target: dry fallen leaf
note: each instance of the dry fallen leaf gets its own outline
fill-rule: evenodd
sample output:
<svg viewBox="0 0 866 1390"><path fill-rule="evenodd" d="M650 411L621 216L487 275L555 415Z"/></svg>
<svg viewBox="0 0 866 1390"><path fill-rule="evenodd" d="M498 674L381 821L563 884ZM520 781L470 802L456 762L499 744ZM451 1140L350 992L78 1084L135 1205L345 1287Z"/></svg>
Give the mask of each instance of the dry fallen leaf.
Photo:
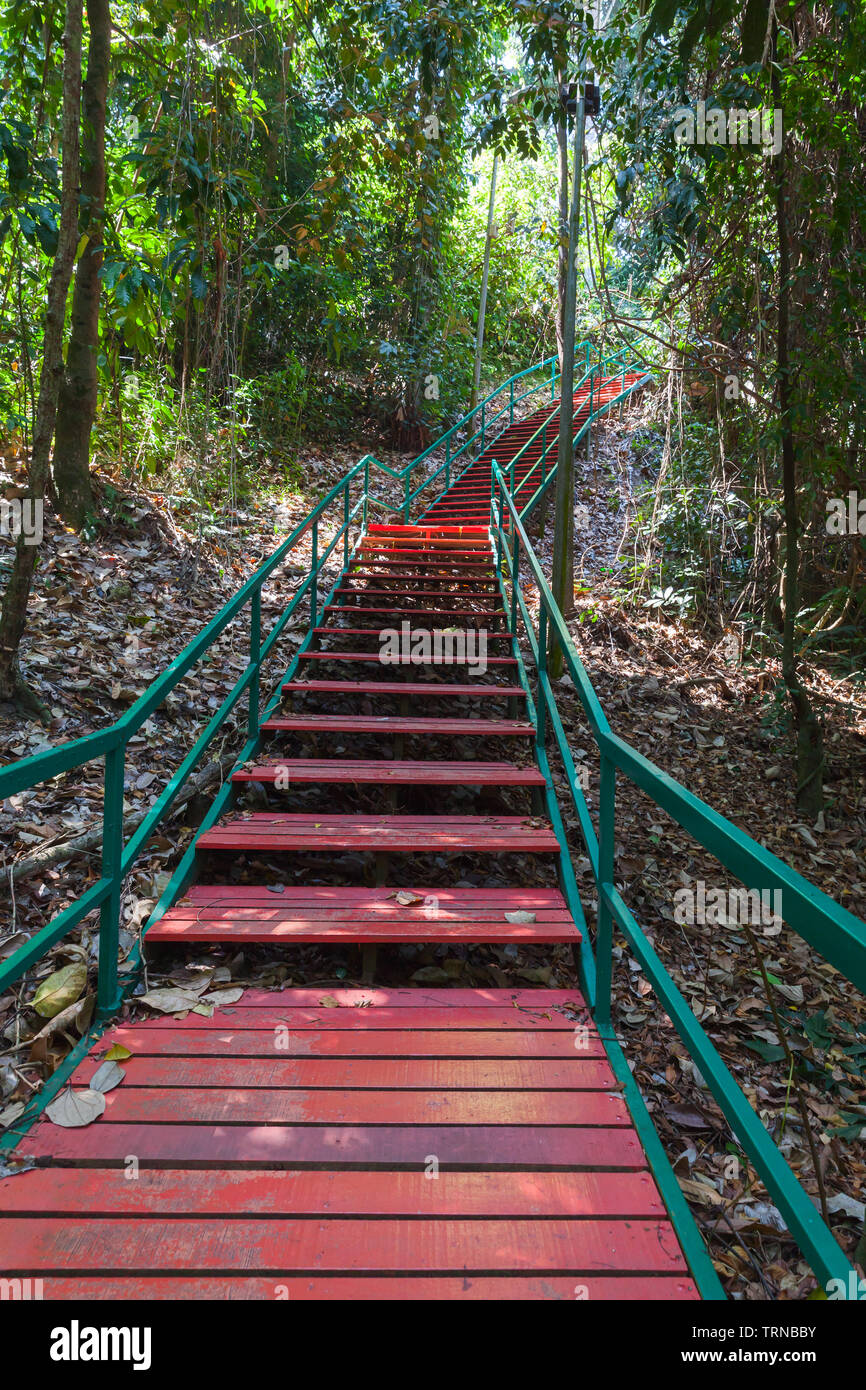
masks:
<svg viewBox="0 0 866 1390"><path fill-rule="evenodd" d="M42 1017L52 1018L77 1000L85 988L87 981L87 970L84 964L77 962L55 972L39 985L31 1005Z"/></svg>
<svg viewBox="0 0 866 1390"><path fill-rule="evenodd" d="M105 1096L98 1091L90 1089L74 1091L70 1087L46 1107L45 1113L52 1123L65 1128L83 1127L92 1123L104 1113L106 1106Z"/></svg>
<svg viewBox="0 0 866 1390"><path fill-rule="evenodd" d="M91 1079L90 1089L101 1093L105 1093L115 1088L123 1080L125 1073L114 1060L105 1060L98 1068Z"/></svg>

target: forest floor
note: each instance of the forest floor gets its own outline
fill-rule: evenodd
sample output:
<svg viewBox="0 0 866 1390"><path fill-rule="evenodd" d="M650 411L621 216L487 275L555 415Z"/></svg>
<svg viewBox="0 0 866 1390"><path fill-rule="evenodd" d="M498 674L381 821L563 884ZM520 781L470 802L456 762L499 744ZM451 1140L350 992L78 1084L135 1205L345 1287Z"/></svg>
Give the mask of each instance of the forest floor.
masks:
<svg viewBox="0 0 866 1390"><path fill-rule="evenodd" d="M792 746L775 700L780 674L774 661L741 664L727 634L707 632L631 603L620 565L629 498L642 473L628 442L635 415L596 432L594 463L578 465L581 500L592 522L575 540L583 587L570 628L614 731L853 912L866 917L866 719L851 685L817 667L810 674L813 693L826 700L829 765L826 812L817 824L804 824L795 809ZM0 710L0 762L17 759L117 720L367 447L394 468L407 462L372 435L338 446L308 445L299 453L305 491L263 486L241 506L206 517L196 500L148 488L110 497L112 516L87 539L48 525L22 655L22 668L53 716L49 727ZM674 920L674 892L703 880L708 890L733 886L708 855L640 792L621 781L618 791L616 879L628 903L736 1077L810 1192L819 1197L800 1109L810 1117L831 1224L844 1247L853 1254L864 1221L866 1109L860 1076L866 1048L860 996L785 926L757 928L763 963L735 920L694 927ZM616 1028L726 1287L737 1298L804 1298L816 1285L774 1206L742 1156L717 1106L634 960L620 943L615 974ZM0 888L0 958L10 953L97 877L103 770L98 762L0 804L0 830L5 852ZM239 619L130 742L125 790L129 829L146 812L246 664L246 625ZM0 1125L10 1124L87 1025L87 1000L59 1027L35 1014L30 1004L37 984L62 966L83 963L94 978L98 923L91 917L0 1000ZM379 953L383 984L421 978L476 985L576 984L567 948L407 948ZM356 978L356 955L254 947L242 954L203 951L192 963L237 985L334 984ZM204 809L200 797L177 811L149 844L124 888L122 950L129 952ZM592 738L568 677L559 682L559 703L575 760L586 767L590 808L599 782ZM310 539L306 535L263 597L264 633L308 569ZM241 746L244 727L243 703L205 759L219 779ZM189 980L190 959L166 952L148 965L148 984ZM300 617L262 681L266 690L280 677L305 624ZM566 817L580 882L592 880L575 818ZM465 859L458 870L468 884L499 882L483 863ZM399 869L406 884L421 881L409 861ZM790 1056L797 1056L799 1084L789 1085ZM549 526L538 546L547 561L552 539ZM144 1012L134 998L125 1012ZM762 965L774 997L765 994Z"/></svg>

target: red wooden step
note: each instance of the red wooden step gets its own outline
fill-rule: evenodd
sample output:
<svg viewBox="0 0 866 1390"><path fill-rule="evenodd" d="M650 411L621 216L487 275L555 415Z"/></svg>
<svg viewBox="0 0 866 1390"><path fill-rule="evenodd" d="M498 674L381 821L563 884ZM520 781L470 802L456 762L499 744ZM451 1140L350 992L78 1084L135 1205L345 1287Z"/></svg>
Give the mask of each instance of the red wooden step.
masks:
<svg viewBox="0 0 866 1390"><path fill-rule="evenodd" d="M390 1091L539 1091L600 1092L616 1090L616 1080L607 1059L581 1057L579 1068L569 1058L551 1059L381 1058L309 1057L229 1058L139 1058L126 1067L125 1087L149 1090L194 1089ZM87 1057L70 1078L73 1086L88 1087L101 1062Z"/></svg>
<svg viewBox="0 0 866 1390"><path fill-rule="evenodd" d="M566 1170L595 1169L637 1171L647 1164L637 1135L627 1126L542 1126L530 1124L492 1125L477 1122L460 1125L446 1123L353 1125L345 1134L321 1124L231 1124L185 1123L176 1096L173 1122L140 1124L99 1121L87 1128L65 1130L44 1124L28 1134L27 1153L38 1158L50 1157L59 1163L110 1164L120 1168L133 1153L143 1167L186 1165L212 1169L263 1166L297 1169L308 1167L385 1168L417 1170L425 1154L436 1154L440 1166L479 1170Z"/></svg>
<svg viewBox="0 0 866 1390"><path fill-rule="evenodd" d="M414 557L409 559L396 560L371 558L367 560L358 559L350 563L351 566L363 564L375 565L376 570L406 570L413 566L420 566L422 570L416 570L418 577L427 577L430 571L438 572L444 569L451 570L467 570L476 573L480 571L488 571L496 567L492 558L487 562L481 560L473 561L430 560L418 559ZM362 572L351 568L352 575ZM430 577L440 577L438 573ZM467 580L474 576L468 575Z"/></svg>
<svg viewBox="0 0 866 1390"><path fill-rule="evenodd" d="M294 1304L301 1301L521 1301L575 1301L575 1277L546 1274L542 1276L361 1276L337 1275L328 1277L290 1276L280 1279L280 1294ZM198 1301L274 1300L275 1277L241 1273L217 1276L177 1275L59 1276L52 1272L41 1296L46 1300L115 1301L123 1300ZM698 1294L693 1282L684 1276L581 1275L580 1283L585 1298L594 1304L600 1301L652 1301L697 1300Z"/></svg>
<svg viewBox="0 0 866 1390"><path fill-rule="evenodd" d="M487 591L470 591L451 594L446 591L438 590L412 590L403 594L402 598L444 598L481 600L499 599L498 593ZM401 596L399 588L385 589L358 588L344 585L336 588L335 593L340 594L350 594L358 598L365 598L377 597L392 598Z"/></svg>
<svg viewBox="0 0 866 1390"><path fill-rule="evenodd" d="M471 1218L521 1214L531 1218L599 1216L645 1219L666 1217L665 1209L649 1174L575 1173L502 1174L477 1172L445 1172L433 1183L420 1172L271 1171L267 1169L220 1172L143 1170L136 1181L118 1182L115 1169L49 1171L33 1169L4 1187L4 1210L15 1215L49 1211L69 1216L234 1216L239 1210L251 1216L403 1216L434 1215Z"/></svg>
<svg viewBox="0 0 866 1390"><path fill-rule="evenodd" d="M221 823L200 834L195 844L199 850L235 850L240 852L346 850L396 852L523 852L558 854L561 846L548 824L537 818L506 816L406 816L396 815L364 816L299 813L260 812Z"/></svg>
<svg viewBox="0 0 866 1390"><path fill-rule="evenodd" d="M515 720L397 716L337 715L312 714L277 716L262 722L261 729L266 732L286 732L395 734L452 736L507 737L534 737L535 731L531 724Z"/></svg>
<svg viewBox="0 0 866 1390"><path fill-rule="evenodd" d="M283 683L282 692L292 694L309 692L322 693L447 698L526 698L526 691L520 685L458 684L430 681L419 682L401 681L357 682L337 680L310 680L306 681L288 681Z"/></svg>
<svg viewBox="0 0 866 1390"><path fill-rule="evenodd" d="M15 1251L15 1268L35 1272L53 1270L71 1272L127 1271L138 1275L167 1269L207 1273L223 1271L249 1272L251 1265L270 1272L273 1287L288 1273L447 1273L466 1278L473 1274L544 1272L570 1273L574 1279L587 1273L688 1274L670 1223L665 1220L520 1219L414 1219L408 1228L405 1219L374 1219L274 1220L235 1214L228 1229L224 1218L156 1219L70 1217L61 1224L49 1217L8 1218L4 1224L9 1248Z"/></svg>
<svg viewBox="0 0 866 1390"><path fill-rule="evenodd" d="M311 661L376 662L381 664L380 652L353 652L326 650L309 650L299 655L299 661ZM401 666L428 667L445 668L473 664L461 658L444 657L440 660L421 663L413 662L401 662L395 664ZM517 666L517 659L512 657L496 657L486 656L486 666ZM337 634L347 631L342 629L316 629L321 633ZM399 693L399 684L395 679L394 687ZM498 634L489 634L488 639L493 636ZM490 688L498 690L499 686Z"/></svg>
<svg viewBox="0 0 866 1390"><path fill-rule="evenodd" d="M339 784L468 786L476 785L527 786L545 786L545 779L535 766L523 768L507 762L434 761L430 760L401 761L370 759L295 759L260 763L249 769L240 769L232 774L232 782L253 782L267 784L280 780L289 788L297 783L335 783Z"/></svg>
<svg viewBox="0 0 866 1390"><path fill-rule="evenodd" d="M402 890L384 887L371 889L288 886L279 894L244 885L222 887L196 885L186 898L169 910L147 933L148 944L239 940L321 944L424 942L575 943L581 938L559 890L506 890L442 889ZM528 921L510 922L506 913L530 917Z"/></svg>
<svg viewBox="0 0 866 1390"><path fill-rule="evenodd" d="M348 614L356 617L377 614L388 614L396 616L435 618L494 618L504 616L504 609L479 611L471 609L442 607L438 608L414 608L396 605L388 606L374 606L362 607L358 604L346 605L329 603L324 606L323 612Z"/></svg>

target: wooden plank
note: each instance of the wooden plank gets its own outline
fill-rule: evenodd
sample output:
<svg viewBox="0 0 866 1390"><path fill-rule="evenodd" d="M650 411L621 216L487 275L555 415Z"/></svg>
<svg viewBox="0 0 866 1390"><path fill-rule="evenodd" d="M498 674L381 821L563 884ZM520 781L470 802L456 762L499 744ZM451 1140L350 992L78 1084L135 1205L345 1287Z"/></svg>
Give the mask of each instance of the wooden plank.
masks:
<svg viewBox="0 0 866 1390"><path fill-rule="evenodd" d="M428 784L445 786L488 785L545 786L545 779L536 767L520 767L507 762L363 759L316 759L312 758L262 762L248 769L239 769L232 774L232 781L266 784L288 780L288 787L293 783L379 784L414 785Z"/></svg>
<svg viewBox="0 0 866 1390"><path fill-rule="evenodd" d="M209 1171L142 1170L135 1181L126 1181L115 1169L34 1169L0 1185L0 1242L2 1238L2 1215L153 1216L309 1216L474 1217L665 1218L665 1209L650 1173L472 1173L447 1171L432 1179L422 1167L413 1172L303 1170Z"/></svg>
<svg viewBox="0 0 866 1390"><path fill-rule="evenodd" d="M53 1275L44 1283L43 1299L112 1302L124 1300L191 1300L234 1301L238 1300L343 1301L527 1301L531 1300L570 1301L672 1301L699 1298L695 1285L683 1276L588 1275L577 1284L573 1277L544 1275L540 1276L439 1277L335 1276L330 1277L188 1276L69 1277Z"/></svg>
<svg viewBox="0 0 866 1390"><path fill-rule="evenodd" d="M273 1049L270 1057L218 1059L214 1058L148 1057L133 1058L125 1064L124 1094L133 1088L284 1088L348 1090L357 1089L447 1091L596 1091L616 1089L615 1077L607 1060L585 1058L574 1050L568 1059L459 1058L435 1059L404 1058L390 1059L350 1059L342 1056L290 1058ZM76 1068L71 1084L86 1087L100 1064L96 1058L87 1058Z"/></svg>
<svg viewBox="0 0 866 1390"><path fill-rule="evenodd" d="M459 1126L626 1126L632 1123L621 1095L594 1091L497 1091L291 1090L231 1087L211 1089L190 1087L156 1088L123 1085L108 1093L100 1127L115 1124L169 1124L181 1117L187 1125L282 1125L349 1126L382 1125L421 1126L435 1124Z"/></svg>
<svg viewBox="0 0 866 1390"><path fill-rule="evenodd" d="M526 691L519 685L466 684L432 681L415 682L405 681L368 681L310 680L283 682L282 691L292 694L314 693L396 695L443 698L501 698L526 699Z"/></svg>
<svg viewBox="0 0 866 1390"><path fill-rule="evenodd" d="M239 1005L218 1007L211 1018L191 1013L181 1020L162 1015L138 1022L135 1026L144 1030L167 1027L213 1031L265 1031L272 1034L275 1029L288 1027L295 1032L322 1029L338 1032L352 1032L437 1029L445 1027L457 1034L464 1030L523 1031L529 1026L538 1031L563 1032L573 1039L577 1023L566 1015L554 1011L491 1010L486 1008L463 1009L452 1018L443 1016L441 1009L423 1007L416 1009L394 1008L300 1008L284 1009L279 1006L280 993L274 991L272 1008L260 1007L243 1008ZM332 997L324 989L319 997Z"/></svg>
<svg viewBox="0 0 866 1390"><path fill-rule="evenodd" d="M176 915L171 910L146 933L149 944L237 941L294 944L348 944L381 945L411 943L426 944L436 942L522 944L577 943L580 938L572 919L521 926L478 918L468 922L394 920L386 922L371 916L350 922L302 919L282 919L276 914L248 914L242 919L228 911L206 920Z"/></svg>
<svg viewBox="0 0 866 1390"><path fill-rule="evenodd" d="M687 1273L671 1224L663 1221L559 1220L418 1219L410 1222L387 1219L274 1220L238 1218L234 1219L158 1220L67 1218L61 1225L51 1218L9 1218L0 1224L0 1233L13 1274L19 1270L99 1273L121 1270L143 1273L182 1269L207 1273L233 1270L285 1272L428 1273L545 1272L579 1274L583 1272Z"/></svg>
<svg viewBox="0 0 866 1390"><path fill-rule="evenodd" d="M572 1031L464 1031L449 1029L420 1031L306 1030L281 1026L279 1033L272 1029L250 1029L236 1031L226 1028L204 1030L168 1024L164 1027L120 1027L109 1030L98 1042L93 1055L100 1057L116 1042L132 1052L133 1056L234 1058L255 1057L273 1058L276 1053L283 1057L405 1057L412 1058L445 1057L475 1058L494 1057L571 1058L577 1050L582 1058L604 1058L604 1047L597 1035L579 1039L579 1049Z"/></svg>
<svg viewBox="0 0 866 1390"><path fill-rule="evenodd" d="M631 1126L435 1125L330 1125L177 1124L179 1110L176 1104L170 1124L105 1123L103 1119L80 1130L66 1130L42 1120L27 1136L26 1153L38 1158L83 1165L124 1165L128 1155L135 1155L142 1167L255 1168L372 1168L417 1170L431 1153L437 1157L441 1171L449 1167L494 1170L645 1170L647 1165L641 1146Z"/></svg>
<svg viewBox="0 0 866 1390"><path fill-rule="evenodd" d="M334 732L384 734L394 733L435 735L445 737L471 736L484 737L534 737L534 727L526 721L459 717L446 718L382 715L378 716L313 714L307 715L279 716L263 721L261 727L264 732Z"/></svg>
<svg viewBox="0 0 866 1390"><path fill-rule="evenodd" d="M386 885L376 886L302 884L287 885L278 893L262 884L205 884L197 881L177 905L213 906L222 903L236 905L256 902L267 906L286 905L310 907L317 906L355 911L371 908L392 912L402 911L395 898L399 891L425 901L435 897L438 912L452 911L458 916L476 909L483 912L492 908L502 912L518 907L537 911L566 910L565 900L560 889L530 886L457 888L449 886L432 888L424 886L399 889Z"/></svg>
<svg viewBox="0 0 866 1390"><path fill-rule="evenodd" d="M544 1013L560 1008L585 1014L587 1008L578 989L568 990L530 987L514 988L474 988L460 987L441 989L414 986L406 987L367 987L337 986L325 992L333 1007L365 1011L374 1008L418 1008L432 1006L441 1009L501 1008L530 1009ZM296 986L277 993L269 990L246 989L240 1002L243 1008L309 1008L321 1003L323 992L322 987ZM449 1015L442 1015L440 1026L461 1026ZM531 1019L523 1015L523 1027L531 1023ZM330 1024L335 1014L325 1014Z"/></svg>
<svg viewBox="0 0 866 1390"><path fill-rule="evenodd" d="M560 845L549 825L532 826L527 819L518 817L384 816L378 818L322 813L318 817L310 813L257 813L249 817L229 820L202 833L195 842L199 850L274 851L325 849L406 852L525 852L559 855Z"/></svg>
<svg viewBox="0 0 866 1390"><path fill-rule="evenodd" d="M305 661L311 660L326 661L363 662L373 661L380 663L380 652L368 652L320 650L303 652L299 659ZM433 669L466 666L471 664L468 659L460 659L443 656L441 660L422 662L402 661L395 666L412 666L415 670L427 668ZM517 666L517 659L512 657L486 657L486 667ZM337 629L319 628L315 630L321 635L325 633L347 635L351 630L341 628ZM497 635L489 633L489 637ZM378 631L373 634L378 637Z"/></svg>

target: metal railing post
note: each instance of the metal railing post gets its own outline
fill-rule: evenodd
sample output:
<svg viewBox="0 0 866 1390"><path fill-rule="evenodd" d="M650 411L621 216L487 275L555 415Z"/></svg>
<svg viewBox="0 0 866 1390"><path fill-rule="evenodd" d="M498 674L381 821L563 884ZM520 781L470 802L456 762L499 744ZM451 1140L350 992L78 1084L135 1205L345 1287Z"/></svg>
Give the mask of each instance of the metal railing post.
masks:
<svg viewBox="0 0 866 1390"><path fill-rule="evenodd" d="M482 403L481 410L481 443L480 452L483 453L486 439L486 401Z"/></svg>
<svg viewBox="0 0 866 1390"><path fill-rule="evenodd" d="M512 378L510 384L509 425L513 424L514 414L514 382Z"/></svg>
<svg viewBox="0 0 866 1390"><path fill-rule="evenodd" d="M541 677L547 674L547 612L542 598L540 598L539 607L537 658L537 668L539 676L536 713L537 717L536 738L536 744L543 748L546 740L547 708L546 696L543 687Z"/></svg>
<svg viewBox="0 0 866 1390"><path fill-rule="evenodd" d="M516 529L512 529L512 587L509 622L509 627L512 635L516 634L517 628L518 595L520 550L520 543L519 534Z"/></svg>
<svg viewBox="0 0 866 1390"><path fill-rule="evenodd" d="M250 641L249 662L255 669L248 691L248 735L252 738L258 734L260 690L261 615L261 587L258 587L252 595L250 613Z"/></svg>
<svg viewBox="0 0 866 1390"><path fill-rule="evenodd" d="M365 533L367 529L370 470L369 458L365 456L364 465L364 493L362 513L363 521L363 529Z"/></svg>
<svg viewBox="0 0 866 1390"><path fill-rule="evenodd" d="M601 886L613 883L615 836L615 789L616 769L612 761L602 752L600 761L598 905L596 947L597 985L596 1018L599 1025L610 1025L611 1015L612 954L613 946L613 921L611 909L604 896Z"/></svg>
<svg viewBox="0 0 866 1390"><path fill-rule="evenodd" d="M123 847L123 807L126 746L123 742L105 754L101 873L103 878L110 880L112 888L100 908L99 949L97 989L97 1018L101 1020L109 1017L119 1008L121 995L118 980L118 969L121 875L121 859Z"/></svg>
<svg viewBox="0 0 866 1390"><path fill-rule="evenodd" d="M312 543L310 604L311 629L315 629L318 623L318 518L312 523Z"/></svg>
<svg viewBox="0 0 866 1390"><path fill-rule="evenodd" d="M408 524L409 520L410 501L411 489L411 476L408 472L404 481L404 498L402 511L404 524Z"/></svg>
<svg viewBox="0 0 866 1390"><path fill-rule="evenodd" d="M556 368L556 357L554 357L551 364L551 400L552 402L555 398Z"/></svg>
<svg viewBox="0 0 866 1390"><path fill-rule="evenodd" d="M450 455L451 443L450 433L446 441L446 453L445 476L445 488L446 492L450 485L451 457Z"/></svg>
<svg viewBox="0 0 866 1390"><path fill-rule="evenodd" d="M350 489L347 481L344 491L344 545L343 549L344 553L344 568L348 567L350 545L349 544L349 525L350 503Z"/></svg>

